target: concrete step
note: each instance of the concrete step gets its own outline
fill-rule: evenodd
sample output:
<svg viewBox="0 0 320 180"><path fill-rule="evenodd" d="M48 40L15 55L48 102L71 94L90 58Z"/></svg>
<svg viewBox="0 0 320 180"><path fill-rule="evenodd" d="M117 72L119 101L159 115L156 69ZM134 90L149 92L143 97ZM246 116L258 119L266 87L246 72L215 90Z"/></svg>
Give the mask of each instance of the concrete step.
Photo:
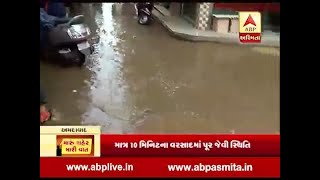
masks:
<svg viewBox="0 0 320 180"><path fill-rule="evenodd" d="M170 11L164 7L159 5L154 5L154 9L158 11L158 12L164 16L171 16Z"/></svg>

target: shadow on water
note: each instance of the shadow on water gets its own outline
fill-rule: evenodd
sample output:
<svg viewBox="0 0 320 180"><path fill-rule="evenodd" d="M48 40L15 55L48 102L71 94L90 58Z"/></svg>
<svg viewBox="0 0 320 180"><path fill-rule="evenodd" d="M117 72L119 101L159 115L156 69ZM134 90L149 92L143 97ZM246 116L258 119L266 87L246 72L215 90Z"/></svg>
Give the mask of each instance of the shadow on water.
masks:
<svg viewBox="0 0 320 180"><path fill-rule="evenodd" d="M60 69L47 64L40 64L41 78L49 96L49 101L61 116L53 124L81 124L102 125L102 132L109 133L260 133L273 133L279 131L279 54L261 53L267 51L262 49L209 43L196 43L183 41L172 38L157 21L151 26L139 26L134 16L135 12L132 4L92 3L94 4L77 4L78 13L86 15L86 22L90 25L92 32L92 41L95 45L95 53L88 60L86 69Z"/></svg>

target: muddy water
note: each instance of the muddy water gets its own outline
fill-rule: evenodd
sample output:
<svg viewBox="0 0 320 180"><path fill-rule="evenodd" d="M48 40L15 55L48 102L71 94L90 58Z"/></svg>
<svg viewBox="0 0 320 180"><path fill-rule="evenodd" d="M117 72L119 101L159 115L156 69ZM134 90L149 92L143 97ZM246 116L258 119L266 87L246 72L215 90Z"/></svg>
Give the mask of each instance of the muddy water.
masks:
<svg viewBox="0 0 320 180"><path fill-rule="evenodd" d="M105 4L83 4L76 8L80 13L85 14L87 23L90 25L93 35L92 41L96 49L95 54L87 59L86 67L62 69L52 65L41 63L40 67L42 84L47 92L50 105L56 110L56 121L49 122L48 125L68 125L85 124L102 125L102 132L109 133L269 133L279 132L279 67L280 61L278 49L272 50L208 43L196 43L177 40L169 35L163 27L157 22L150 26L140 26L134 16L134 10L132 5L114 5L105 3Z"/></svg>

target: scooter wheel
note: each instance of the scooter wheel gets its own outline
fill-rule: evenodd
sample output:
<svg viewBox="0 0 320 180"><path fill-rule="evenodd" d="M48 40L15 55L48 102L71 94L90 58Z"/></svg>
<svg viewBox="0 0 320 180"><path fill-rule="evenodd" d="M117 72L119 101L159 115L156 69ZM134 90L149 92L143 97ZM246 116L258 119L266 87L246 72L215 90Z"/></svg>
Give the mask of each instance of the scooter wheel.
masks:
<svg viewBox="0 0 320 180"><path fill-rule="evenodd" d="M80 53L79 54L80 57L78 58L80 58L78 66L79 64L80 68L85 62L86 56L84 54Z"/></svg>
<svg viewBox="0 0 320 180"><path fill-rule="evenodd" d="M138 23L141 25L147 25L148 24L150 20L148 16L142 16L138 17Z"/></svg>

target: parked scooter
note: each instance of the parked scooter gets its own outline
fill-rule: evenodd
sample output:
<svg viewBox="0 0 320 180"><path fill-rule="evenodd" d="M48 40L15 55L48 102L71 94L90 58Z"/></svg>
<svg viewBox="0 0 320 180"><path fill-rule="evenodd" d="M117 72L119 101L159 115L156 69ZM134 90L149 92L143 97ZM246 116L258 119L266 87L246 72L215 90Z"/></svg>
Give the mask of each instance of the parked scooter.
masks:
<svg viewBox="0 0 320 180"><path fill-rule="evenodd" d="M142 25L149 25L153 20L152 13L153 7L153 3L136 3L135 6L136 11L138 18L138 23Z"/></svg>
<svg viewBox="0 0 320 180"><path fill-rule="evenodd" d="M66 66L77 65L82 66L85 62L86 56L90 55L93 51L93 47L88 43L88 38L91 32L87 25L83 24L83 20L84 16L82 15L76 16L72 18L56 18L53 16L47 15L50 21L53 26L49 27L47 31L47 43L46 50L47 56L53 59L61 65Z"/></svg>

